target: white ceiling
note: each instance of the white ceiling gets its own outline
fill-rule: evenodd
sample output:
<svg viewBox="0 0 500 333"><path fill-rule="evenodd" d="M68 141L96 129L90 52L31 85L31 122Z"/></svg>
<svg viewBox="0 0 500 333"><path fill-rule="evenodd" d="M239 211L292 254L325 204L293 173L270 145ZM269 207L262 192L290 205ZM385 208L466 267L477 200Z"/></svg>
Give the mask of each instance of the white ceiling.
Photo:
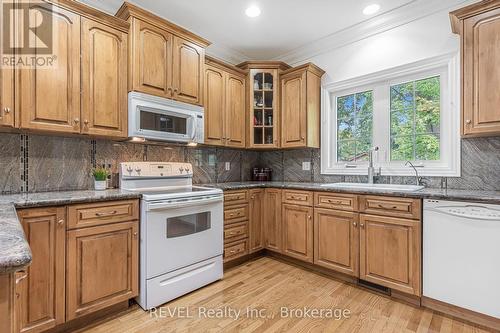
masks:
<svg viewBox="0 0 500 333"><path fill-rule="evenodd" d="M258 60L265 59L276 59L315 41L350 28L368 20L377 20L377 16L387 15L389 11L395 13L408 7L413 7L421 3L432 2L428 0L243 0L130 0L130 1L167 19L209 40L214 44L211 48L223 49L228 54L232 54L234 58ZM113 13L118 9L122 2L121 0L79 0L101 9ZM372 17L363 16L362 10L365 6L374 3L381 4L381 11ZM256 4L261 8L262 14L256 18L248 18L244 13L246 8L252 4ZM448 0L440 0L444 2L457 2Z"/></svg>

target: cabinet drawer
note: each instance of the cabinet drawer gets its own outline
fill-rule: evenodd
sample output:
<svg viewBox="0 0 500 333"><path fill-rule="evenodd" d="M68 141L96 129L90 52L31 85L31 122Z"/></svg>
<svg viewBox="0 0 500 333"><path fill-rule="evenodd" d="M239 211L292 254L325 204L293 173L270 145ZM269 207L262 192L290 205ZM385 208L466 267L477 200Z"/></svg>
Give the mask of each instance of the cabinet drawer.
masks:
<svg viewBox="0 0 500 333"><path fill-rule="evenodd" d="M361 196L359 208L360 212L372 214L399 217L403 217L417 220L421 219L421 200L419 199L374 196Z"/></svg>
<svg viewBox="0 0 500 333"><path fill-rule="evenodd" d="M312 206L313 204L313 193L311 192L306 191L284 190L283 193L283 201L284 203L300 205L307 206Z"/></svg>
<svg viewBox="0 0 500 333"><path fill-rule="evenodd" d="M358 198L356 195L342 194L334 194L328 193L316 192L314 196L314 203L315 207L335 209L339 210L352 211L357 211L358 207Z"/></svg>
<svg viewBox="0 0 500 333"><path fill-rule="evenodd" d="M248 193L245 189L244 191L233 191L225 192L224 195L224 204L227 205L231 205L240 203L244 203L248 201Z"/></svg>
<svg viewBox="0 0 500 333"><path fill-rule="evenodd" d="M248 204L243 204L245 205L232 206L224 210L224 224L230 224L242 221L248 220Z"/></svg>
<svg viewBox="0 0 500 333"><path fill-rule="evenodd" d="M243 240L230 244L224 248L224 262L226 262L243 256L247 254L248 254L248 249L247 240Z"/></svg>
<svg viewBox="0 0 500 333"><path fill-rule="evenodd" d="M101 225L119 222L125 222L139 219L138 211L139 205L138 200L127 200L125 201L101 202L100 203L82 204L68 206L68 229L72 229L86 227Z"/></svg>
<svg viewBox="0 0 500 333"><path fill-rule="evenodd" d="M247 228L247 222L242 222L244 223L240 223L229 226L224 228L224 242L226 243L248 237Z"/></svg>

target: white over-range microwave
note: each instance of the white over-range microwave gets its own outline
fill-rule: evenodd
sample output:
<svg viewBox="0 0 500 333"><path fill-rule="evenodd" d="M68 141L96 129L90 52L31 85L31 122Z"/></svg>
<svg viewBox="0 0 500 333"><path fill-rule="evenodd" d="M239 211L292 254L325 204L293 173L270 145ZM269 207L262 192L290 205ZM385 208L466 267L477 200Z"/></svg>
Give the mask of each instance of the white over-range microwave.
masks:
<svg viewBox="0 0 500 333"><path fill-rule="evenodd" d="M132 139L137 138L147 140L184 143L204 143L204 108L199 106L189 104L147 94L135 92L129 92L128 97L128 136Z"/></svg>

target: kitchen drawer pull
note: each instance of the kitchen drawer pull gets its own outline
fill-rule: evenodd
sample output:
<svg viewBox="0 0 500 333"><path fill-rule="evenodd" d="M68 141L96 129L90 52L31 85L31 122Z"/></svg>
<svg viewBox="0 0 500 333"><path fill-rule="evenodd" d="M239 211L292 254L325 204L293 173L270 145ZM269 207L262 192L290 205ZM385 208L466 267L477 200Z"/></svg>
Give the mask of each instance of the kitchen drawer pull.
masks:
<svg viewBox="0 0 500 333"><path fill-rule="evenodd" d="M109 212L102 212L104 213L96 212L95 214L96 216L101 217L111 216L116 214L119 212L116 210Z"/></svg>
<svg viewBox="0 0 500 333"><path fill-rule="evenodd" d="M241 234L241 231L239 230L237 231L233 231L229 232L229 235L237 235Z"/></svg>
<svg viewBox="0 0 500 333"><path fill-rule="evenodd" d="M395 206L387 206L382 204L378 204L378 207L384 209L396 209L399 207Z"/></svg>
<svg viewBox="0 0 500 333"><path fill-rule="evenodd" d="M328 199L328 203L335 204L342 204L342 201L338 200L334 200Z"/></svg>

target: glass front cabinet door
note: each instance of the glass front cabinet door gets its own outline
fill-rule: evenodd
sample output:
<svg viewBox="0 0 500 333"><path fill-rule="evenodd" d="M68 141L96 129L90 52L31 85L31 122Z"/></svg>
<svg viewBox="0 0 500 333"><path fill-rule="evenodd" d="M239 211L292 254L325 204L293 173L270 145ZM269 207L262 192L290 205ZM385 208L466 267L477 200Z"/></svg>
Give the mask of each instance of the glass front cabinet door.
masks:
<svg viewBox="0 0 500 333"><path fill-rule="evenodd" d="M279 147L279 118L278 69L251 69L249 77L250 81L249 92L250 90L250 112L249 127L250 131L249 136L249 146L253 148L272 148Z"/></svg>

